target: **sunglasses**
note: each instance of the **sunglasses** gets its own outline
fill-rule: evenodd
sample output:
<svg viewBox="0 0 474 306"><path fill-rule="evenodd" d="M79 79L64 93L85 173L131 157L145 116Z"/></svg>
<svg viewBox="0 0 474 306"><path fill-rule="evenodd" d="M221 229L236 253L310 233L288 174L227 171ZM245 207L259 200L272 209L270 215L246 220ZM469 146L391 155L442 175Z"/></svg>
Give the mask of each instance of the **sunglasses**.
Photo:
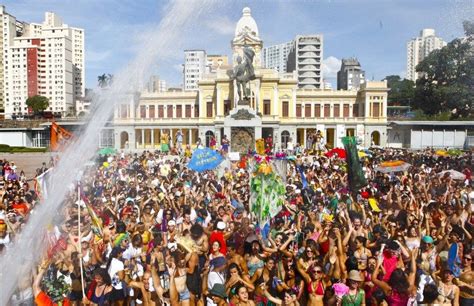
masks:
<svg viewBox="0 0 474 306"><path fill-rule="evenodd" d="M314 270L313 272L317 274L322 274L322 270Z"/></svg>
<svg viewBox="0 0 474 306"><path fill-rule="evenodd" d="M473 259L469 257L464 257L465 260L470 261Z"/></svg>

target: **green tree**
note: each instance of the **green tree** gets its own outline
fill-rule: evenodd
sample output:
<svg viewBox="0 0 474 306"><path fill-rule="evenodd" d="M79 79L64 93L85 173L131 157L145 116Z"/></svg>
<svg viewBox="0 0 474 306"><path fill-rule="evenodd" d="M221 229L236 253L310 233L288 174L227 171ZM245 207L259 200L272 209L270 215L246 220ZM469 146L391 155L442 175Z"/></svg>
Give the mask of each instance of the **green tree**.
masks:
<svg viewBox="0 0 474 306"><path fill-rule="evenodd" d="M474 42L472 34L473 27L471 22L464 22L464 28L468 39L455 39L446 46L441 49L434 51L419 64L416 69L422 76L416 81L415 100L414 107L420 109L426 114L435 115L444 112L451 112L452 118L467 117L473 114L474 106L474 67L473 44Z"/></svg>
<svg viewBox="0 0 474 306"><path fill-rule="evenodd" d="M42 96L38 95L34 95L36 96L31 97L26 100L26 105L33 110L34 114L38 114L42 112L47 109L49 105L49 101L47 97Z"/></svg>
<svg viewBox="0 0 474 306"><path fill-rule="evenodd" d="M409 106L413 100L415 95L415 84L413 81L406 79L402 80L400 76L396 75L388 75L385 79L390 90L388 93L388 105L397 105Z"/></svg>

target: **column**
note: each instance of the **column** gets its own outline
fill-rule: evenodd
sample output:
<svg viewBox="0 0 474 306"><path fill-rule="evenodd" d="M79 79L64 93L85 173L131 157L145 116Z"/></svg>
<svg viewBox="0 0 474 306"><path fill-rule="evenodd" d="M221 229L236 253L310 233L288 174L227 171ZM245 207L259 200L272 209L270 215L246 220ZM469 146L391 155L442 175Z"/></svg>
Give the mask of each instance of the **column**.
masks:
<svg viewBox="0 0 474 306"><path fill-rule="evenodd" d="M302 129L304 130L304 134L303 139L304 137L302 144L300 145L304 148L306 148L307 131L307 130L306 128Z"/></svg>
<svg viewBox="0 0 474 306"><path fill-rule="evenodd" d="M135 106L134 99L132 96L130 104L130 110L129 108L130 113L129 114L129 118L135 118Z"/></svg>
<svg viewBox="0 0 474 306"><path fill-rule="evenodd" d="M154 137L154 128L152 128L151 131L151 148L153 149L155 148Z"/></svg>
<svg viewBox="0 0 474 306"><path fill-rule="evenodd" d="M278 90L277 86L274 86L273 91L273 104L271 114L276 116L279 115L279 111L278 94Z"/></svg>
<svg viewBox="0 0 474 306"><path fill-rule="evenodd" d="M191 147L192 143L192 136L194 129L189 129L188 136L188 143Z"/></svg>
<svg viewBox="0 0 474 306"><path fill-rule="evenodd" d="M170 148L173 147L174 147L174 140L173 129L170 128L169 130L170 132L170 139L171 139L169 144Z"/></svg>
<svg viewBox="0 0 474 306"><path fill-rule="evenodd" d="M221 88L218 86L216 86L216 110L217 112L216 117L223 116L223 112L221 100Z"/></svg>
<svg viewBox="0 0 474 306"><path fill-rule="evenodd" d="M296 102L297 104L296 97L296 89L295 87L292 91L292 95L293 95L292 99L293 109L292 114L290 114L290 117L296 117Z"/></svg>
<svg viewBox="0 0 474 306"><path fill-rule="evenodd" d="M142 148L145 148L145 129L141 129L142 141Z"/></svg>

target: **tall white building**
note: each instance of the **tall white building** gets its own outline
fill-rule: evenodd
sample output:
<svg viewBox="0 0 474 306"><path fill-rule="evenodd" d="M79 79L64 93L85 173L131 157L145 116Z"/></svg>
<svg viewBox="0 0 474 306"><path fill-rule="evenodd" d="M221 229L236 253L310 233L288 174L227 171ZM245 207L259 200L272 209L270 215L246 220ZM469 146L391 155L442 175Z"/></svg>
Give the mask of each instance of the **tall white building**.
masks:
<svg viewBox="0 0 474 306"><path fill-rule="evenodd" d="M206 70L207 59L206 58L206 52L203 50L185 50L185 59L183 71L184 76L183 85L185 91L198 90L198 81L202 79L202 77Z"/></svg>
<svg viewBox="0 0 474 306"><path fill-rule="evenodd" d="M284 43L270 46L263 48L263 65L265 68L276 69L280 73L287 73L287 66L288 56L293 45L294 41Z"/></svg>
<svg viewBox="0 0 474 306"><path fill-rule="evenodd" d="M416 71L416 66L426 57L434 50L440 49L448 44L443 39L436 36L434 29L423 29L420 33L419 37L414 38L407 43L407 74L406 78L410 80L415 81L419 78L419 74Z"/></svg>
<svg viewBox="0 0 474 306"><path fill-rule="evenodd" d="M318 89L323 87L323 74L322 70L323 48L323 35L297 35L294 41L290 52L288 56L287 69L288 72L296 71L298 78L298 88Z"/></svg>
<svg viewBox="0 0 474 306"><path fill-rule="evenodd" d="M84 50L84 29L70 27L64 23L58 15L50 12L45 12L45 21L40 24L33 23L29 24L17 22L15 18L5 12L5 8L1 6L3 32L8 35L2 35L3 61L3 74L0 78L3 87L4 113L8 116L29 113L25 102L28 98L37 95L46 96L49 100L48 111L61 114L74 113L76 100L81 99L85 95Z"/></svg>
<svg viewBox="0 0 474 306"><path fill-rule="evenodd" d="M154 75L152 75L147 85L147 92L152 93L159 93L166 92L167 90L167 85L165 80L159 78L161 77Z"/></svg>

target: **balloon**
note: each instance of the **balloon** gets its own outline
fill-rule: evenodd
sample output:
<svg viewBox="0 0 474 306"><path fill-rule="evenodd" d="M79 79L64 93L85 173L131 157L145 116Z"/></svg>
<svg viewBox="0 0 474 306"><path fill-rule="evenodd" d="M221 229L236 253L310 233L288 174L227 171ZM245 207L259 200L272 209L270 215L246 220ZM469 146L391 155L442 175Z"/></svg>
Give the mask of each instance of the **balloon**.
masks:
<svg viewBox="0 0 474 306"><path fill-rule="evenodd" d="M111 165L107 162L103 162L103 166L106 168L107 168Z"/></svg>

